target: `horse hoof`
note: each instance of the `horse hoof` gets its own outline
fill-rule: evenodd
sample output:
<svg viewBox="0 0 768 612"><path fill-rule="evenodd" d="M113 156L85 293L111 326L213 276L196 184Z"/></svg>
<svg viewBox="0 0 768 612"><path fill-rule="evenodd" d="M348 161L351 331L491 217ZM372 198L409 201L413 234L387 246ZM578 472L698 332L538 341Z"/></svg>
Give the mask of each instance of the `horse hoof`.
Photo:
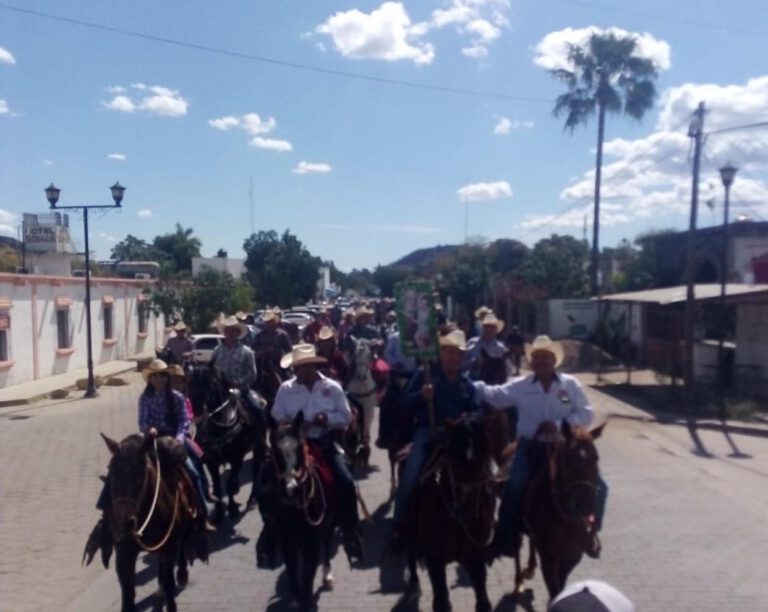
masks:
<svg viewBox="0 0 768 612"><path fill-rule="evenodd" d="M238 504L233 504L228 507L228 508L227 512L230 519L234 519L238 517L240 513L239 506Z"/></svg>
<svg viewBox="0 0 768 612"><path fill-rule="evenodd" d="M322 586L322 590L329 592L334 590L335 582L333 575L329 572L323 577Z"/></svg>
<svg viewBox="0 0 768 612"><path fill-rule="evenodd" d="M533 568L526 568L526 569L522 571L522 576L524 580L531 580L534 578L535 574L535 569Z"/></svg>
<svg viewBox="0 0 768 612"><path fill-rule="evenodd" d="M189 579L189 575L187 570L179 569L177 573L177 584L180 589L184 589L188 585Z"/></svg>

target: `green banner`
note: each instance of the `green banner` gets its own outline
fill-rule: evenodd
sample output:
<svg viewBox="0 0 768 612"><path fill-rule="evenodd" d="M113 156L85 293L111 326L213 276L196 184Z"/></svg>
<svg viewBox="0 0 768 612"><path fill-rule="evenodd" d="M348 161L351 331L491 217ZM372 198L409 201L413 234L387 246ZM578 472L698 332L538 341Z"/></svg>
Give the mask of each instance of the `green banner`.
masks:
<svg viewBox="0 0 768 612"><path fill-rule="evenodd" d="M438 356L438 342L437 319L433 294L433 288L430 282L408 282L400 283L395 287L396 311L402 349L406 356L419 359L432 359Z"/></svg>

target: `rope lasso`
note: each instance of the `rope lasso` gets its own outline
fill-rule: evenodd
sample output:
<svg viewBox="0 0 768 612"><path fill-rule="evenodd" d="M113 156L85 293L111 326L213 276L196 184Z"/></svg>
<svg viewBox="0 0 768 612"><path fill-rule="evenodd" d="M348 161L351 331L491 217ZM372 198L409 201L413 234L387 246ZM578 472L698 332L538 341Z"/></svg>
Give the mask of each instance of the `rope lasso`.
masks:
<svg viewBox="0 0 768 612"><path fill-rule="evenodd" d="M157 445L157 436L153 440L153 445L155 453L157 471L155 491L152 503L148 514L143 524L134 534L139 538L142 536L152 517L157 504L161 482L161 468Z"/></svg>

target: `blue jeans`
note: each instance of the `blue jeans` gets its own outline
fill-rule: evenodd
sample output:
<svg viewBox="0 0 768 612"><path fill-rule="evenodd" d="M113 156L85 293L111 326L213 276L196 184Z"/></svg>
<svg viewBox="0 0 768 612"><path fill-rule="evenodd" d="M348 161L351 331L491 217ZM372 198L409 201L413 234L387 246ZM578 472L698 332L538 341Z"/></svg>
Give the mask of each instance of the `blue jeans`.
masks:
<svg viewBox="0 0 768 612"><path fill-rule="evenodd" d="M357 528L358 522L356 485L353 477L349 470L344 456L336 451L333 444L325 444L323 448L323 453L333 474L334 482L338 496L339 512L339 520L342 530L345 534L353 532Z"/></svg>
<svg viewBox="0 0 768 612"><path fill-rule="evenodd" d="M403 473L401 477L395 499L394 522L401 523L406 514L410 501L417 486L422 469L428 457L428 447L431 440L431 434L429 428L419 428L414 433L412 445Z"/></svg>
<svg viewBox="0 0 768 612"><path fill-rule="evenodd" d="M522 503L526 485L531 475L531 467L530 449L533 443L530 439L520 438L518 444L509 478L505 485L499 510L499 531L508 538L516 538L521 530ZM601 530L604 516L608 491L608 486L599 474L596 490L596 514L595 518L597 530Z"/></svg>

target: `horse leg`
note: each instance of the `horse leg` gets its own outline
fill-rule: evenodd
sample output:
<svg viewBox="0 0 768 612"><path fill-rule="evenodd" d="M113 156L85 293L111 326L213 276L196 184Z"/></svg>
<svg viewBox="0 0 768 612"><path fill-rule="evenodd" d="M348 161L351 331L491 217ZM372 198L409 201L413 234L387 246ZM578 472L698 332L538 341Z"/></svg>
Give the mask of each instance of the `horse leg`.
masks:
<svg viewBox="0 0 768 612"><path fill-rule="evenodd" d="M576 558L578 559L561 560L560 565L560 572L559 576L561 591L567 583L568 576L578 563L580 559Z"/></svg>
<svg viewBox="0 0 768 612"><path fill-rule="evenodd" d="M396 493L397 487L397 466L395 454L392 450L388 450L388 454L390 470L390 499L394 499Z"/></svg>
<svg viewBox="0 0 768 612"><path fill-rule="evenodd" d="M227 479L228 510L228 514L231 519L236 518L239 514L239 504L236 503L234 498L238 493L240 489L240 473L243 461L243 454L237 454L237 456L233 457L230 463L230 472Z"/></svg>
<svg viewBox="0 0 768 612"><path fill-rule="evenodd" d="M122 612L135 612L135 565L138 554L138 549L133 543L124 543L116 547L116 570L121 589L122 606L121 607Z"/></svg>
<svg viewBox="0 0 768 612"><path fill-rule="evenodd" d="M176 581L179 589L184 589L188 584L189 579L188 564L185 548L185 544L184 540L187 536L182 536L176 557L178 560L178 569L176 575Z"/></svg>
<svg viewBox="0 0 768 612"><path fill-rule="evenodd" d="M529 580L533 579L537 565L536 554L535 546L533 538L528 537L529 554L528 561L525 569L522 574L522 578L525 580ZM521 546L522 544L522 539L525 538L521 538Z"/></svg>
<svg viewBox="0 0 768 612"><path fill-rule="evenodd" d="M408 590L414 594L418 595L420 592L420 584L417 569L417 562L416 555L410 550L407 555L407 562L409 575L408 580Z"/></svg>
<svg viewBox="0 0 768 612"><path fill-rule="evenodd" d="M177 608L175 600L176 583L174 577L174 571L176 555L176 546L170 545L160 556L158 564L158 582L164 596L166 608L168 612L176 612Z"/></svg>
<svg viewBox="0 0 768 612"><path fill-rule="evenodd" d="M331 548L333 532L333 529L328 529L323 545L323 553L324 557L323 566L323 570L322 589L325 591L333 591L335 584L334 576L331 571Z"/></svg>
<svg viewBox="0 0 768 612"><path fill-rule="evenodd" d="M375 395L368 401L364 402L363 407L362 447L361 451L363 467L367 469L369 462L370 452L370 432L375 413L376 404L375 401Z"/></svg>
<svg viewBox="0 0 768 612"><path fill-rule="evenodd" d="M207 451L205 454L205 463L211 477L211 483L214 495L217 501L215 503L215 521L218 525L223 519L224 514L223 493L221 478L220 467L219 462L214 460L210 457L212 451Z"/></svg>
<svg viewBox="0 0 768 612"><path fill-rule="evenodd" d="M300 590L298 570L298 555L296 542L286 541L285 534L281 534L281 547L283 554L288 582L288 590L297 602L300 600Z"/></svg>
<svg viewBox="0 0 768 612"><path fill-rule="evenodd" d="M543 576L548 592L550 601L561 591L564 585L561 581L560 576L560 560L555 556L546 551L546 553L540 552L541 562L541 568Z"/></svg>
<svg viewBox="0 0 768 612"><path fill-rule="evenodd" d="M482 559L463 565L468 573L475 593L476 601L475 612L490 612L492 607L487 590L487 572L484 560Z"/></svg>
<svg viewBox="0 0 768 612"><path fill-rule="evenodd" d="M320 564L320 555L323 542L316 535L312 535L303 543L303 565L301 569L301 598L299 602L300 608L307 611L312 610L314 603L314 583L318 568Z"/></svg>
<svg viewBox="0 0 768 612"><path fill-rule="evenodd" d="M450 612L452 608L449 597L447 585L446 570L445 564L432 558L427 558L426 564L433 590L433 612Z"/></svg>

